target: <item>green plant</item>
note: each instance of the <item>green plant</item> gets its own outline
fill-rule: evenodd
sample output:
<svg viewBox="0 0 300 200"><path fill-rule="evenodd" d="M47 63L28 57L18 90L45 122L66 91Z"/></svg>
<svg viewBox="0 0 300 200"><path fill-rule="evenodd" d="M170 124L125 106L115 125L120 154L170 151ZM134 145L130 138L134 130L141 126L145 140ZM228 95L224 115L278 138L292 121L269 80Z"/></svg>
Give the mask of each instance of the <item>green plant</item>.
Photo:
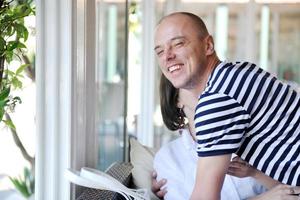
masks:
<svg viewBox="0 0 300 200"><path fill-rule="evenodd" d="M34 177L32 173L29 169L25 167L23 173L23 177L19 176L18 178L14 178L10 177L11 182L13 183L15 187L23 196L27 198L33 195L34 193L34 186L35 182Z"/></svg>
<svg viewBox="0 0 300 200"><path fill-rule="evenodd" d="M28 58L25 54L26 47L25 43L29 35L28 29L24 23L24 18L35 13L34 8L32 5L33 0L0 0L0 123L3 122L10 129L15 143L20 150L23 156L31 165L31 169L25 168L24 171L23 177L15 178L9 177L16 189L25 197L28 197L34 193L34 172L35 158L29 155L18 136L16 128L9 114L14 111L15 106L21 102L21 98L17 96L13 96L11 92L16 89L20 89L23 87L22 80L24 72L25 70L31 79L35 79L33 66L30 63ZM24 63L15 70L11 69L11 62L17 59L20 63Z"/></svg>
<svg viewBox="0 0 300 200"><path fill-rule="evenodd" d="M17 103L21 103L21 99L18 97L11 97L11 89L22 88L22 81L19 79L23 77L22 73L29 64L21 65L15 72L9 69L9 65L13 59L17 58L21 61L21 55L23 54L23 50L26 49L26 45L24 43L28 37L28 31L24 23L24 18L34 13L34 9L31 4L32 4L32 0L18 0L20 1L12 0L0 0L0 122L2 121L11 128L15 128L12 122L6 121L8 120L3 120L3 116L7 113L14 110L14 108Z"/></svg>

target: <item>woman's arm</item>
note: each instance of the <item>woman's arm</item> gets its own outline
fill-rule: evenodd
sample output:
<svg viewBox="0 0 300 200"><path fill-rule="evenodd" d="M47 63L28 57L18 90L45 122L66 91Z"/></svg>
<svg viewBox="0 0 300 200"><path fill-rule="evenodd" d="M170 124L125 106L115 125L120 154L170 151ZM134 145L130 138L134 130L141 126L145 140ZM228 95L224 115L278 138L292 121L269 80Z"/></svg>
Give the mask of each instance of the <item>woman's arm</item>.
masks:
<svg viewBox="0 0 300 200"><path fill-rule="evenodd" d="M219 200L222 187L225 176L226 173L230 162L231 154L226 154L228 155L213 156L205 157L201 157L198 159L197 168L196 180L194 188L192 193L191 200Z"/></svg>
<svg viewBox="0 0 300 200"><path fill-rule="evenodd" d="M253 167L239 157L238 156L234 158L233 158L230 164L228 169L227 174L241 178L246 177L252 177L254 178L262 184L268 189L270 189L279 184L281 184L281 183L266 175L262 172Z"/></svg>

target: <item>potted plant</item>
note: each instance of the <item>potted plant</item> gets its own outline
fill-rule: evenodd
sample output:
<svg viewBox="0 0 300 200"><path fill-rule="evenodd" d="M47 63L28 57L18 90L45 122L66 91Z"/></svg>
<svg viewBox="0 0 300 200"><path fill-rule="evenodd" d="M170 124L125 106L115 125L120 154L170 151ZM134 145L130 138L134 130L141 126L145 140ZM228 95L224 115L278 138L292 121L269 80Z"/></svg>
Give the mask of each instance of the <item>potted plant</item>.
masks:
<svg viewBox="0 0 300 200"><path fill-rule="evenodd" d="M24 18L35 13L32 4L33 0L0 0L0 123L4 123L10 129L16 144L21 151L23 156L31 165L31 169L24 169L24 177L20 178L10 178L12 182L15 186L25 197L29 197L33 193L34 177L34 157L31 157L27 152L17 134L15 126L9 115L14 109L17 104L21 103L21 98L17 96L12 95L11 91L15 89L22 89L22 84L23 72L31 69L28 57L23 53L26 48L25 43L28 37L29 33L27 28L24 24ZM16 69L12 71L10 63L17 58L22 64Z"/></svg>

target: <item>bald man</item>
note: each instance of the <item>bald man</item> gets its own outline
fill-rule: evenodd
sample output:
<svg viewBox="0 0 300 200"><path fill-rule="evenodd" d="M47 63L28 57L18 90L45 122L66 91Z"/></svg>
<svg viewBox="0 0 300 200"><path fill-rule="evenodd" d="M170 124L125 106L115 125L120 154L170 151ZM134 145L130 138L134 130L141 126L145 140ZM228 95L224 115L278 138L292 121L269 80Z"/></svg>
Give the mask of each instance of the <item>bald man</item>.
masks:
<svg viewBox="0 0 300 200"><path fill-rule="evenodd" d="M288 85L280 81L269 73L263 70L252 63L244 62L221 62L215 52L213 38L209 34L203 21L195 14L180 12L170 14L162 19L156 27L155 36L155 50L162 73L172 83L174 87L188 90L199 99L195 112L195 127L198 146L197 151L199 157L197 167L196 181L191 199L220 199L220 193L226 172L230 163L231 154L235 153L251 165L277 181L294 186L300 186L300 95ZM286 193L295 193L295 189L291 189Z"/></svg>

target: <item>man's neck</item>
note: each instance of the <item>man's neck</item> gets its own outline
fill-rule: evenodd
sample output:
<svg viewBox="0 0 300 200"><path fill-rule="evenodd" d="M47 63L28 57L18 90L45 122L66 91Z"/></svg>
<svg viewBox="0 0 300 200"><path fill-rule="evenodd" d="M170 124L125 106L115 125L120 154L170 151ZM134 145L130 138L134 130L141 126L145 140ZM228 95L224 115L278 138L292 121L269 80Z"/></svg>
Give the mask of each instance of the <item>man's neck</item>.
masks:
<svg viewBox="0 0 300 200"><path fill-rule="evenodd" d="M213 71L221 62L217 56L216 55L212 55L212 56L208 61L206 69L203 74L201 79L199 83L197 83L197 87L196 87L190 91L194 94L194 95L198 97L204 90L207 84L208 79L211 74Z"/></svg>

